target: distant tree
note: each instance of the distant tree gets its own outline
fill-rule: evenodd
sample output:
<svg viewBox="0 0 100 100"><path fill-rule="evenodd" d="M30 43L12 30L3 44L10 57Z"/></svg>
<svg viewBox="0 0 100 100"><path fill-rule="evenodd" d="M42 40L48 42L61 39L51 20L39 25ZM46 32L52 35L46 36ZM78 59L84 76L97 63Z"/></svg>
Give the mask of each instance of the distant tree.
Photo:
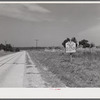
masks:
<svg viewBox="0 0 100 100"><path fill-rule="evenodd" d="M92 43L90 44L90 48L95 47L95 45L96 44Z"/></svg>
<svg viewBox="0 0 100 100"><path fill-rule="evenodd" d="M65 47L67 42L71 40L68 38L64 40L62 44L65 49Z"/></svg>
<svg viewBox="0 0 100 100"><path fill-rule="evenodd" d="M0 46L0 50L4 50L5 52L5 44L4 46L1 42Z"/></svg>
<svg viewBox="0 0 100 100"><path fill-rule="evenodd" d="M16 48L15 51L18 52L21 50L18 48Z"/></svg>
<svg viewBox="0 0 100 100"><path fill-rule="evenodd" d="M11 44L6 44L5 49L5 51L13 51L13 46L12 48Z"/></svg>
<svg viewBox="0 0 100 100"><path fill-rule="evenodd" d="M85 45L83 44L88 43L88 40L82 39L84 40L79 41L79 45Z"/></svg>
<svg viewBox="0 0 100 100"><path fill-rule="evenodd" d="M0 45L0 50L4 49L3 48L3 45L1 43Z"/></svg>
<svg viewBox="0 0 100 100"><path fill-rule="evenodd" d="M88 40L82 39L84 40L79 41L79 46L82 45L84 49L85 48L90 47L90 43L89 45Z"/></svg>
<svg viewBox="0 0 100 100"><path fill-rule="evenodd" d="M74 37L70 40L76 43L76 48L77 46L77 39Z"/></svg>
<svg viewBox="0 0 100 100"><path fill-rule="evenodd" d="M14 48L10 45L12 44L7 44L5 45L1 43L0 46L0 50L9 51L13 52L14 50Z"/></svg>

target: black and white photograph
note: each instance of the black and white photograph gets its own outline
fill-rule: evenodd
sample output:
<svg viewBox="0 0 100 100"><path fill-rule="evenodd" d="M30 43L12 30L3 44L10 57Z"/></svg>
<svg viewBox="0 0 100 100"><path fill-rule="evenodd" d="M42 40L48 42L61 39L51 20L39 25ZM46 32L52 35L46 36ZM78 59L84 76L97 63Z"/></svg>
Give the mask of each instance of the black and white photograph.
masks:
<svg viewBox="0 0 100 100"><path fill-rule="evenodd" d="M0 88L59 88L96 88L100 88L100 3L72 3L0 3Z"/></svg>

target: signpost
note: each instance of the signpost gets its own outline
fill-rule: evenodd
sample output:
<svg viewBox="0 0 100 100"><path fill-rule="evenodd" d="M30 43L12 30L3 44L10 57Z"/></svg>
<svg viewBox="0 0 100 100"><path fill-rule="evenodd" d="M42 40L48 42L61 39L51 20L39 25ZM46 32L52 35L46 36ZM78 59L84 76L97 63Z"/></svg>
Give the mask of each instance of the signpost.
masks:
<svg viewBox="0 0 100 100"><path fill-rule="evenodd" d="M74 41L70 41L66 43L66 53L72 53L76 52L76 43L72 42Z"/></svg>
<svg viewBox="0 0 100 100"><path fill-rule="evenodd" d="M70 55L70 60L72 63L72 53L75 53L76 51L76 43L72 41L68 41L65 46L66 46L65 50L66 48L66 53L69 53Z"/></svg>

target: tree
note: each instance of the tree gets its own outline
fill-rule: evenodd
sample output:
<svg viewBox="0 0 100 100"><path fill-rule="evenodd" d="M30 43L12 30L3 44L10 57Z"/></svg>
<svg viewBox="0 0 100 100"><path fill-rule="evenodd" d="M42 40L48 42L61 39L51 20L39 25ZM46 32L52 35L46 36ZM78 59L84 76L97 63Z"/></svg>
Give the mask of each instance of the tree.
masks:
<svg viewBox="0 0 100 100"><path fill-rule="evenodd" d="M88 40L82 39L84 40L79 41L79 46L81 46L82 44L83 48L90 47L90 43L89 45Z"/></svg>
<svg viewBox="0 0 100 100"><path fill-rule="evenodd" d="M64 48L66 47L66 43L71 40L68 38L64 40L62 44Z"/></svg>
<svg viewBox="0 0 100 100"><path fill-rule="evenodd" d="M5 51L13 51L13 46L12 48L11 44L6 44L5 49Z"/></svg>
<svg viewBox="0 0 100 100"><path fill-rule="evenodd" d="M13 48L11 44L7 44L5 45L1 43L0 46L0 50L9 51L13 52L14 50L14 46Z"/></svg>
<svg viewBox="0 0 100 100"><path fill-rule="evenodd" d="M75 44L76 42L76 48L77 46L77 41L75 37L74 37L70 40L73 41Z"/></svg>
<svg viewBox="0 0 100 100"><path fill-rule="evenodd" d="M94 45L96 44L92 43L90 44L90 48L92 48L96 46Z"/></svg>
<svg viewBox="0 0 100 100"><path fill-rule="evenodd" d="M0 44L0 50L3 50L3 44Z"/></svg>
<svg viewBox="0 0 100 100"><path fill-rule="evenodd" d="M18 52L21 50L18 48L16 48L15 51Z"/></svg>
<svg viewBox="0 0 100 100"><path fill-rule="evenodd" d="M4 46L1 42L0 46L0 50L4 50L5 52L5 44Z"/></svg>

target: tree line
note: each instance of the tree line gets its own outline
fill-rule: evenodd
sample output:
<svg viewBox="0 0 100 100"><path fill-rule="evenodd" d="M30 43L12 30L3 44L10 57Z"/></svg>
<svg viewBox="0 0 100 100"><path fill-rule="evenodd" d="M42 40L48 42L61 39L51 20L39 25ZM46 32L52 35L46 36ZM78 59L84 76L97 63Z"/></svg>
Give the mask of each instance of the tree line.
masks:
<svg viewBox="0 0 100 100"><path fill-rule="evenodd" d="M0 50L8 51L12 52L16 52L20 51L20 49L12 46L11 44L5 44L5 45L1 43L0 46Z"/></svg>
<svg viewBox="0 0 100 100"><path fill-rule="evenodd" d="M73 38L69 39L71 38L66 38L63 42L62 44L64 48L66 44L68 41L74 41L72 42L76 43L76 48L78 46L84 48L90 48L95 47L95 44L93 43L89 43L89 41L85 39L82 39L82 40L78 42L76 38L74 36Z"/></svg>

